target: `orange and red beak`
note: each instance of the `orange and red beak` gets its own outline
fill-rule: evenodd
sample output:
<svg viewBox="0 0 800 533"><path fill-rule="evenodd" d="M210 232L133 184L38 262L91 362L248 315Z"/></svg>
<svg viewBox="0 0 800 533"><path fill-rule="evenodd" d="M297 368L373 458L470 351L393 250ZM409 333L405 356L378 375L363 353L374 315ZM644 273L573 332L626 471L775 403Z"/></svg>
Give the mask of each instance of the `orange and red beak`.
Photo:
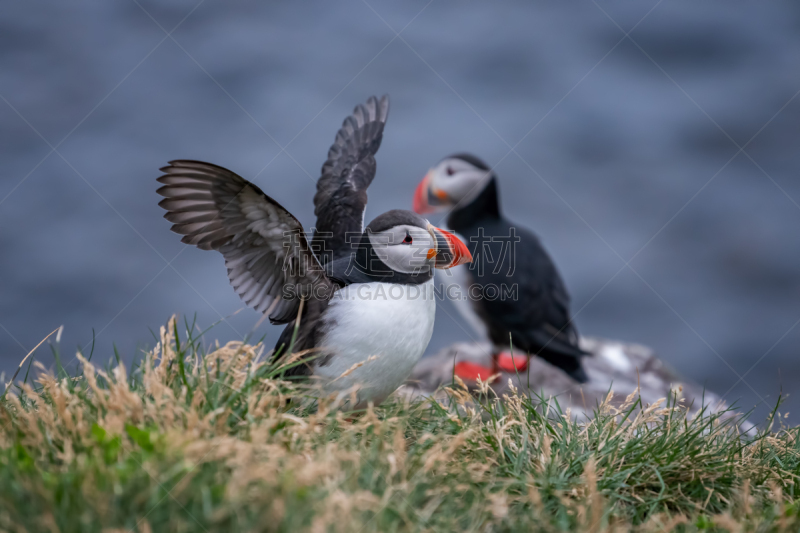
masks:
<svg viewBox="0 0 800 533"><path fill-rule="evenodd" d="M413 199L413 210L417 213L424 214L433 212L444 206L448 196L442 191L438 191L433 189L430 182L431 178L431 172L428 172L416 188Z"/></svg>
<svg viewBox="0 0 800 533"><path fill-rule="evenodd" d="M473 257L466 245L457 237L452 233L429 224L428 229L435 241L435 248L428 251L429 258L435 257L434 267L438 269L447 269L459 265L471 262Z"/></svg>

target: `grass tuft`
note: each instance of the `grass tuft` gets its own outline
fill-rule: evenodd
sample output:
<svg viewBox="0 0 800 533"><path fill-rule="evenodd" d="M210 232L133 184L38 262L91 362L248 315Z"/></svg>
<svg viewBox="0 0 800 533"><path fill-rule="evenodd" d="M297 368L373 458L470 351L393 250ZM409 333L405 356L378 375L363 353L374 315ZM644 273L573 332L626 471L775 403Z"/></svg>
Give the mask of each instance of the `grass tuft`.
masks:
<svg viewBox="0 0 800 533"><path fill-rule="evenodd" d="M634 392L618 407L611 406L611 392L589 420L577 420L553 398L528 398L515 393L499 400L484 385L482 402L476 402L457 378L440 399L409 401L398 396L377 408L358 414L339 411L328 401L315 401L308 386L280 379L285 369L265 361L263 346L232 342L207 354L190 324L181 337L175 318L160 330L158 346L130 373L117 360L104 371L79 355L82 369L75 377L48 372L40 363L37 381L12 384L0 402L0 529L7 531L378 531L584 531L588 532L629 531L800 531L800 510L795 487L800 468L798 428L776 428L777 416L760 433L739 433L738 418L704 410L689 418L686 406L670 397L646 406Z"/></svg>

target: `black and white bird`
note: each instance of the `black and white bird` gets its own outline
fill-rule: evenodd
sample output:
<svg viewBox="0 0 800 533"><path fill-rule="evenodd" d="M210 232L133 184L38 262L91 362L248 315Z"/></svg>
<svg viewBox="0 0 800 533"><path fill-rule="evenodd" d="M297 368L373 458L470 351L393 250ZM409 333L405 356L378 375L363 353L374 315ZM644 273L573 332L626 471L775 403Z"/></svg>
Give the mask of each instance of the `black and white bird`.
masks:
<svg viewBox="0 0 800 533"><path fill-rule="evenodd" d="M587 378L580 360L588 354L578 347L579 336L570 316L570 299L564 283L553 262L534 233L507 220L500 211L497 177L484 162L471 154L458 154L446 158L429 170L415 191L413 206L416 213L427 213L451 208L447 221L448 227L468 242L473 259L471 266L453 270L455 281L462 286L459 310L476 331L495 346L495 369L480 369L468 365L455 369L467 378L493 373L497 370L524 369L527 359L525 354L536 355L565 372L578 381L585 382ZM512 343L514 359L505 351Z"/></svg>
<svg viewBox="0 0 800 533"><path fill-rule="evenodd" d="M173 223L172 230L184 236L181 241L205 250L218 250L224 257L230 283L245 303L268 316L272 324L286 324L274 354L286 353L298 319L299 327L292 353L307 356L286 373L320 379L330 394L358 391L354 408L380 403L404 381L427 347L434 325L435 301L432 284L433 268L448 268L471 260L467 247L452 234L432 226L426 219L410 211L393 210L380 215L364 229L363 222L368 187L377 172L374 155L379 148L388 111L388 98L371 98L347 117L327 155L314 199L317 227L310 244L299 221L258 187L225 168L203 162L178 160L161 169L159 194L166 198L158 204L166 210L165 218Z"/></svg>

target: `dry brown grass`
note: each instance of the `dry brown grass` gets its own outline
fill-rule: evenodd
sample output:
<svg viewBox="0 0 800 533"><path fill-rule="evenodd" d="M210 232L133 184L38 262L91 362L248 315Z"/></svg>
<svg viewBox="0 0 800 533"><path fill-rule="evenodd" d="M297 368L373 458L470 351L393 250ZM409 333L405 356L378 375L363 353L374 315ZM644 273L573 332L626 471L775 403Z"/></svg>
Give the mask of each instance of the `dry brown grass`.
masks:
<svg viewBox="0 0 800 533"><path fill-rule="evenodd" d="M668 399L642 406L634 393L620 407L612 407L610 394L588 422L561 412L555 399L530 399L514 393L503 399L487 397L477 404L462 384L455 383L442 401L395 401L359 414L343 412L330 402L311 400L316 396L302 385L281 379L281 369L268 363L262 347L233 342L203 355L198 338L178 339L175 319L160 331L161 341L132 374L122 365L103 370L80 356L82 371L74 378L41 368L36 382L13 385L0 404L0 528L10 531L494 531L799 531L795 486L800 464L797 430L785 428L752 436L737 435L735 423L714 414L687 419L685 407Z"/></svg>

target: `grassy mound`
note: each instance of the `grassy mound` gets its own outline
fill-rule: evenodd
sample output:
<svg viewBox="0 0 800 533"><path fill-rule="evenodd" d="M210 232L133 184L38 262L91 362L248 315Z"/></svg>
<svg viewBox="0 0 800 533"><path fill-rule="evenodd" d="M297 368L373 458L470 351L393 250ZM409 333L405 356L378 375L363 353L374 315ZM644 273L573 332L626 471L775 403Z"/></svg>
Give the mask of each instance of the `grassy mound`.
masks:
<svg viewBox="0 0 800 533"><path fill-rule="evenodd" d="M10 386L0 403L0 531L377 531L800 531L800 510L794 485L800 470L800 446L797 428L740 436L733 421L711 413L688 419L683 405L665 401L646 407L632 394L620 411L603 402L591 420L575 421L553 401L513 396L503 401L489 398L477 407L458 383L450 389L447 402L397 400L355 417L324 403L291 401L310 394L300 385L280 380L281 369L264 362L263 348L234 342L207 353L189 332L181 340L174 320L161 330L161 343L130 373L121 365L103 371L81 357L82 371L77 377L42 372L35 382Z"/></svg>

